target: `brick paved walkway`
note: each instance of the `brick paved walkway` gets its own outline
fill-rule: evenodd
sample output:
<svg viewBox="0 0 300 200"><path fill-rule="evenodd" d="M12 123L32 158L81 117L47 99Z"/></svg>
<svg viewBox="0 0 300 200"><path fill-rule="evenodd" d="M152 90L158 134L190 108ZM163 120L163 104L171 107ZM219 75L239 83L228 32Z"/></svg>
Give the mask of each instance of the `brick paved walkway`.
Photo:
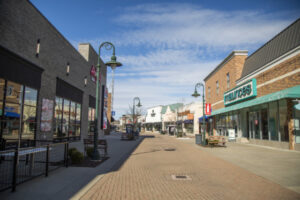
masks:
<svg viewBox="0 0 300 200"><path fill-rule="evenodd" d="M286 200L291 199L300 199L300 194L284 188L279 185L272 182L247 171L230 163L213 156L191 145L169 137L155 134L153 138L146 138L118 171L111 172L107 174L85 193L81 199L124 199L133 200L137 199L144 200L176 199L180 200L185 199L195 199L199 200L204 199L264 199L282 199ZM192 180L173 180L171 175L188 175ZM176 151L165 151L165 149L170 149L175 147Z"/></svg>

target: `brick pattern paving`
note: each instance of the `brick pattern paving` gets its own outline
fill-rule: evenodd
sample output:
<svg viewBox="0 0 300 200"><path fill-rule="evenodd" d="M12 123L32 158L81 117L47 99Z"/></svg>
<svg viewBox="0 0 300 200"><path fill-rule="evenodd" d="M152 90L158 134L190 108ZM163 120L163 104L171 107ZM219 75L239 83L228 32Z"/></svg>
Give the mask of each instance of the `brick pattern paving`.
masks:
<svg viewBox="0 0 300 200"><path fill-rule="evenodd" d="M292 199L300 199L300 194L294 192L284 188L279 185L265 179L227 162L211 155L191 145L167 136L157 135L153 138L145 138L145 139L118 171L114 171L107 174L92 187L81 199L103 199L108 200L112 199L143 200L150 200L170 199L174 200L191 199L199 200L206 199L241 199L245 200L250 199L264 199L281 199L285 200ZM173 180L171 175L188 175L192 180ZM175 148L175 151L164 151L170 148Z"/></svg>

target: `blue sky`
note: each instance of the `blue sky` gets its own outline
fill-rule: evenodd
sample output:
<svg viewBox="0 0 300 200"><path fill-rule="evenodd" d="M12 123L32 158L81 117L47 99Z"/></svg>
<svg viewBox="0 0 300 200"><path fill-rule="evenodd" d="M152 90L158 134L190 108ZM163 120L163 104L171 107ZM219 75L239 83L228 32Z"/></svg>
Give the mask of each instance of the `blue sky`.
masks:
<svg viewBox="0 0 300 200"><path fill-rule="evenodd" d="M294 21L300 17L300 0L255 0L247 1L235 0L221 1L203 0L199 1L193 0L121 0L117 1L97 0L66 0L62 1L56 0L30 0L41 12L71 43L77 50L77 45L82 42L90 42L96 50L103 41L110 41L115 45L117 60L123 63L123 67L117 69L115 75L115 89L114 108L118 117L126 113L135 96L140 97L144 109L152 106L163 105L180 102L189 103L196 100L191 97L195 84L201 81L212 70L233 50L248 50L250 54ZM106 61L110 58L111 52L103 50L102 60ZM109 70L107 83L110 90L111 76L111 71Z"/></svg>

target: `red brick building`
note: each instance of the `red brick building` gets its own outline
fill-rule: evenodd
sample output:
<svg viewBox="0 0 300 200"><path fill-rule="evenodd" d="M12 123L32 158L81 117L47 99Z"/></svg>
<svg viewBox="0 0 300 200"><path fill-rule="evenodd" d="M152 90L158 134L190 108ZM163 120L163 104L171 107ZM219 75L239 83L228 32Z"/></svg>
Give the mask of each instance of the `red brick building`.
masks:
<svg viewBox="0 0 300 200"><path fill-rule="evenodd" d="M234 51L204 79L206 87L206 102L212 104L212 117L213 135L226 135L230 139L240 141L248 141L251 143L288 149L300 150L300 44L300 18L261 47L248 57L246 51Z"/></svg>

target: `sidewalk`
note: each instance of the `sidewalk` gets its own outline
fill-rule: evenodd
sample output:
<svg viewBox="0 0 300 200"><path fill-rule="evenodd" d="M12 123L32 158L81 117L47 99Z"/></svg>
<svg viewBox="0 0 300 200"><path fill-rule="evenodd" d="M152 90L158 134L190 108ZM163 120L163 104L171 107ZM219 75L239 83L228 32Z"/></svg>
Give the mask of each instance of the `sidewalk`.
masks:
<svg viewBox="0 0 300 200"><path fill-rule="evenodd" d="M198 148L215 156L247 170L255 174L277 183L286 188L294 191L300 193L300 152L275 148L261 146L249 144L244 144L232 142L227 142L227 147L204 147L195 144L195 139L190 139L188 140L181 140L187 143L191 144Z"/></svg>
<svg viewBox="0 0 300 200"><path fill-rule="evenodd" d="M179 139L164 135L152 134L152 138L146 138L142 143L131 155L124 165L117 171L111 173L107 173L102 179L95 182L80 199L82 200L99 199L122 199L133 200L137 199L150 200L184 200L188 199L193 200L235 199L252 200L260 199L269 200L293 199L295 200L300 199L300 194L286 188L267 179L229 162L223 159L217 157L206 151L207 148L199 148L193 145L191 139Z"/></svg>
<svg viewBox="0 0 300 200"><path fill-rule="evenodd" d="M104 174L113 171L118 170L131 153L140 143L143 139L142 135L140 138L134 141L128 141L120 140L120 133L113 133L104 137L107 139L108 145L108 153L109 159L95 168L77 167L60 168L60 169L50 172L48 177L41 176L17 186L16 192L12 193L11 190L7 190L1 193L0 194L0 199L3 200L21 200L28 199L32 200L47 199L53 199L57 200L64 199L69 199L77 193L89 183L96 177L99 179Z"/></svg>

